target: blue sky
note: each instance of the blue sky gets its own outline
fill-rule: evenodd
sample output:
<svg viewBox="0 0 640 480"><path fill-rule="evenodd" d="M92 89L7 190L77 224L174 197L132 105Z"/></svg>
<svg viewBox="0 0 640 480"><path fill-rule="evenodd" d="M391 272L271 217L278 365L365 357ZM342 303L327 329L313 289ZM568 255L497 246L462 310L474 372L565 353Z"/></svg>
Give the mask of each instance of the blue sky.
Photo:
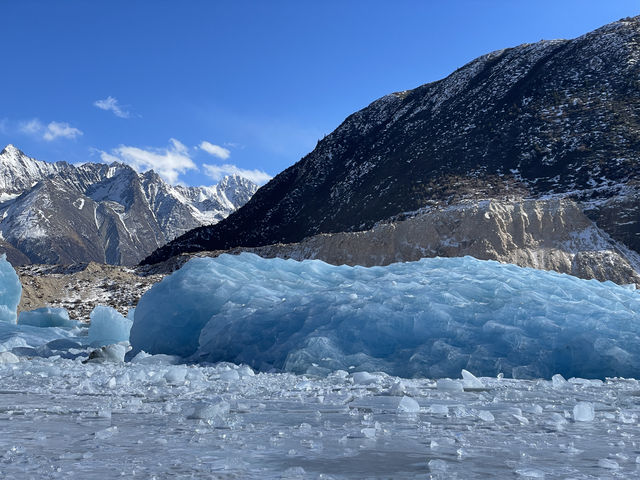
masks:
<svg viewBox="0 0 640 480"><path fill-rule="evenodd" d="M619 18L640 14L639 1L566 0L558 1L412 1L338 0L308 1L151 1L5 0L0 3L0 59L0 144L13 143L29 155L47 161L126 161L142 171L154 166L168 181L196 185L214 184L220 175L239 170L262 182L299 160L347 116L387 93L408 89L444 77L473 58L493 50L544 39L573 38Z"/></svg>

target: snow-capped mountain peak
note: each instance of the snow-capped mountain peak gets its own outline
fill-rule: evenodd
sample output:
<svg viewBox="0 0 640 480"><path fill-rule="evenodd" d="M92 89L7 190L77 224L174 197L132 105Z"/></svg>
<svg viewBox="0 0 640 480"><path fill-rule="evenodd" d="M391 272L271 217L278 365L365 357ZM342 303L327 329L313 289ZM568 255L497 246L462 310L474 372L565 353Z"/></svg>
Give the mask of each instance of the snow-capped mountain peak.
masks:
<svg viewBox="0 0 640 480"><path fill-rule="evenodd" d="M91 163L72 165L65 162L50 163L30 158L10 143L0 152L0 233L7 242L28 256L35 263L68 263L92 261L115 264L135 264L156 248L195 227L217 223L251 198L259 186L239 176L223 179L220 184L209 187L186 187L168 185L153 170L140 174L126 164L115 162L111 164Z"/></svg>
<svg viewBox="0 0 640 480"><path fill-rule="evenodd" d="M8 144L0 153L0 193L11 194L19 193L29 188L42 179L61 170L68 165L64 162L49 163L37 160L29 157L12 144Z"/></svg>

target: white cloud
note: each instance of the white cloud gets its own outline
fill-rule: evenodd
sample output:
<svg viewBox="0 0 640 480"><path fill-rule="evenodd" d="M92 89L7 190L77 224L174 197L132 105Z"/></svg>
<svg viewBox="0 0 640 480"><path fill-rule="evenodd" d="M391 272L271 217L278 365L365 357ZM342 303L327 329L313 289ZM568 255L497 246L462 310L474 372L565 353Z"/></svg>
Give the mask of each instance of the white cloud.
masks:
<svg viewBox="0 0 640 480"><path fill-rule="evenodd" d="M211 143L207 141L203 141L199 146L199 148L214 156L224 160L228 159L230 156L230 150L220 146Z"/></svg>
<svg viewBox="0 0 640 480"><path fill-rule="evenodd" d="M28 121L22 122L19 125L19 130L20 132L29 134L36 135L40 134L45 128L43 124L37 119L33 119Z"/></svg>
<svg viewBox="0 0 640 480"><path fill-rule="evenodd" d="M50 122L47 126L45 131L43 135L43 139L50 141L60 137L72 139L77 137L83 135L83 132L76 128L71 126L67 123L61 122Z"/></svg>
<svg viewBox="0 0 640 480"><path fill-rule="evenodd" d="M52 141L58 138L62 138L73 139L84 134L83 132L77 128L73 127L65 122L58 122L52 121L46 126L37 119L32 119L32 120L21 122L18 127L20 132L40 137L47 141Z"/></svg>
<svg viewBox="0 0 640 480"><path fill-rule="evenodd" d="M206 175L219 182L224 176L236 174L246 178L259 185L265 184L272 178L270 175L263 171L255 169L251 170L247 169L243 169L231 164L216 165L204 164L202 165Z"/></svg>
<svg viewBox="0 0 640 480"><path fill-rule="evenodd" d="M108 96L106 99L98 100L93 103L94 106L101 109L106 111L110 111L118 117L123 118L129 118L131 113L126 110L122 106L118 104L118 100L114 97Z"/></svg>
<svg viewBox="0 0 640 480"><path fill-rule="evenodd" d="M101 159L106 162L119 161L128 164L138 172L142 172L151 169L155 170L164 180L172 184L177 183L179 175L189 170L199 170L191 159L187 147L177 140L172 138L168 148L153 148L143 149L136 147L121 145L110 152L101 152Z"/></svg>

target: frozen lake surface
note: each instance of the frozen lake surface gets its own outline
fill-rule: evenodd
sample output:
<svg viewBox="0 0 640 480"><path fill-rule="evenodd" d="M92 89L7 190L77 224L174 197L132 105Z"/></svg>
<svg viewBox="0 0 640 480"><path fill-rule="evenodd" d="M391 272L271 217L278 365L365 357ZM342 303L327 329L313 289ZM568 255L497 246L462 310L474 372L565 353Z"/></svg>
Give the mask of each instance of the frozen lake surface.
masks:
<svg viewBox="0 0 640 480"><path fill-rule="evenodd" d="M173 365L167 356L154 356L130 363L81 363L82 355L75 360L56 358L20 358L18 363L0 363L0 471L3 479L36 479L175 478L180 479L359 478L628 478L640 476L640 384L635 380L565 380L556 376L553 381L486 378L461 380L401 379L382 374L336 372L324 378L290 374L254 373L249 367L230 364L206 365Z"/></svg>

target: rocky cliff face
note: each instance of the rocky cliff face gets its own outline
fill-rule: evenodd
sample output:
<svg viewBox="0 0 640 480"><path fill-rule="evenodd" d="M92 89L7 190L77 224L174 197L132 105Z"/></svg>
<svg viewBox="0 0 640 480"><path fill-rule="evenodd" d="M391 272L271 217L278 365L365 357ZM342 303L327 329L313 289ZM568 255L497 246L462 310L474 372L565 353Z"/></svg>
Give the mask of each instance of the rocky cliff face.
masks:
<svg viewBox="0 0 640 480"><path fill-rule="evenodd" d="M246 250L266 257L292 258L296 260L319 259L332 264L373 266L437 256L452 257L469 255L484 260L493 260L539 269L556 271L587 279L609 280L619 284L640 284L640 257L633 251L613 239L590 220L576 203L569 200L552 199L548 200L528 200L516 202L496 201L467 202L451 207L430 209L401 220L379 224L366 231L323 234L309 237L297 243L231 249L231 254ZM156 266L151 272L168 273L183 264L192 255L183 255ZM200 255L216 255L223 252L200 252Z"/></svg>
<svg viewBox="0 0 640 480"><path fill-rule="evenodd" d="M333 264L361 265L370 266L437 256L454 257L469 255L484 260L493 260L539 269L556 271L588 279L610 280L620 284L640 283L640 257L629 249L615 241L592 222L573 201L556 199L547 201L502 202L498 201L471 202L457 206L421 213L402 221L381 224L368 231L326 234L311 237L293 245L276 245L254 249L262 255L283 256L297 259L318 258Z"/></svg>
<svg viewBox="0 0 640 480"><path fill-rule="evenodd" d="M264 186L243 208L213 227L200 227L169 243L144 261L153 263L183 252L297 242L310 235L368 229L380 220L433 205L454 205L469 199L541 198L548 196L567 197L579 202L601 229L636 251L640 251L638 176L640 147L640 18L621 20L573 40L543 41L494 52L474 60L443 80L385 96L347 118L335 131L319 142L315 150Z"/></svg>
<svg viewBox="0 0 640 480"><path fill-rule="evenodd" d="M30 158L10 144L0 154L0 232L2 236L0 252L5 252L14 265L29 263L71 263L92 261L111 264L134 265L156 248L193 228L218 222L246 202L257 189L257 185L241 177L227 177L214 187L191 187L173 186L166 183L152 170L140 175L127 165L116 163L110 165L90 163L76 166L61 162L51 164Z"/></svg>

